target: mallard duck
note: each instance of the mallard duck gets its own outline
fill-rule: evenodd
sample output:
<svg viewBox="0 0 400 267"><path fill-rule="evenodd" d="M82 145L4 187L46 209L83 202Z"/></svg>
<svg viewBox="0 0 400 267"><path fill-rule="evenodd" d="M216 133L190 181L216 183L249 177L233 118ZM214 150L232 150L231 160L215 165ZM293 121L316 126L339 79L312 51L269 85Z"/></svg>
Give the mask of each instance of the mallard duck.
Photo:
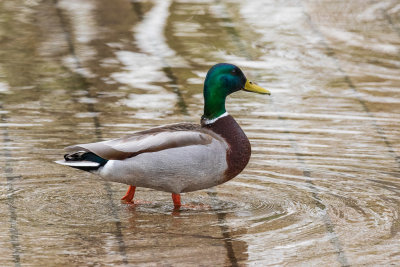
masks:
<svg viewBox="0 0 400 267"><path fill-rule="evenodd" d="M93 143L73 145L66 148L68 154L64 155L64 160L56 161L57 163L97 174L105 180L122 183L129 185L128 191L122 200L132 204L136 187L145 187L172 193L172 197L175 209L181 207L180 193L194 191L209 188L226 182L238 175L245 167L250 159L251 151L250 142L236 121L225 110L226 97L232 93L241 90L263 94L270 94L269 91L249 81L237 66L225 63L215 64L208 72L204 84L204 111L200 125L189 123L180 123L162 126L139 132L117 139Z"/></svg>

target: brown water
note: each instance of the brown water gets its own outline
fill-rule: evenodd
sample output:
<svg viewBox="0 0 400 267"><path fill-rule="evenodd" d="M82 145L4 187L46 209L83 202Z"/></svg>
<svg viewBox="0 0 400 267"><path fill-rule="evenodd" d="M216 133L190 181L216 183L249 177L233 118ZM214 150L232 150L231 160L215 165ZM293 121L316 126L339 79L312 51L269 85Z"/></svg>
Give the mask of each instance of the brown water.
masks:
<svg viewBox="0 0 400 267"><path fill-rule="evenodd" d="M76 0L2 0L0 7L0 266L160 265L203 266L234 266L301 265L305 266L396 265L400 263L400 7L398 0L370 1L267 1L211 1L182 0L176 1ZM93 175L53 164L63 153L63 146L114 138L130 132L168 123L187 121L198 122L202 112L202 82L209 67L216 62L229 62L239 65L251 79L272 91L271 97L238 92L228 100L227 110L239 121L252 143L253 155L246 170L233 180L215 188L182 195L182 201L201 208L186 208L174 213L170 194L139 188L136 197L143 204L133 205L119 203L128 186L104 182Z"/></svg>

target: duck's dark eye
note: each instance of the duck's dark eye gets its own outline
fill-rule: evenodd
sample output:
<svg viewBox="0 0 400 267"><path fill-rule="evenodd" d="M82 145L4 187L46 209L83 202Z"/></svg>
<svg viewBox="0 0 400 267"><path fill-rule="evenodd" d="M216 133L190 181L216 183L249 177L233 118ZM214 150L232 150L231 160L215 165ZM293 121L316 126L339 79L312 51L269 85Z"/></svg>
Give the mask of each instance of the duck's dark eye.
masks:
<svg viewBox="0 0 400 267"><path fill-rule="evenodd" d="M236 75L238 74L237 70L235 69L234 68L231 72L231 74Z"/></svg>

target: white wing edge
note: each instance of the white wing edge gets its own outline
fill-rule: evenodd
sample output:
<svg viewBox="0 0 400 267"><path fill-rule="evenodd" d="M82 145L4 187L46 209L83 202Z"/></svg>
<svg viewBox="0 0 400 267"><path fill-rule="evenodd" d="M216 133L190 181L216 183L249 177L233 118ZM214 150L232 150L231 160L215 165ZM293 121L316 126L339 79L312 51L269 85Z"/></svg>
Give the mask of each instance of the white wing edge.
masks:
<svg viewBox="0 0 400 267"><path fill-rule="evenodd" d="M53 161L56 163L62 165L74 167L96 167L100 166L100 163L88 161L70 161L61 160L57 161Z"/></svg>

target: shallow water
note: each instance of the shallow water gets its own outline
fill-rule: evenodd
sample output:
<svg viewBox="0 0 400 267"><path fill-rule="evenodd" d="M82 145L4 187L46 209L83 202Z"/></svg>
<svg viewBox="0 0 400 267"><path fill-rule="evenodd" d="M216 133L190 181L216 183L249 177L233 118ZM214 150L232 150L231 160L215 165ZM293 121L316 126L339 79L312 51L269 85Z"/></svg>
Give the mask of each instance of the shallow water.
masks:
<svg viewBox="0 0 400 267"><path fill-rule="evenodd" d="M177 1L79 0L8 0L0 2L0 251L0 266L91 265L212 265L216 266L319 265L339 266L356 265L397 265L400 261L400 6L397 0L373 1L210 1L181 0ZM127 205L119 202L128 186L101 181L95 176L54 164L62 155L64 146L119 137L126 133L168 123L187 121L198 122L202 112L202 82L209 67L216 62L229 62L239 65L250 79L271 90L272 97L237 92L228 99L227 109L242 126L251 141L253 153L248 167L234 180L212 189L182 195L183 202L193 206L174 213L170 194L141 188L137 190L138 205Z"/></svg>

